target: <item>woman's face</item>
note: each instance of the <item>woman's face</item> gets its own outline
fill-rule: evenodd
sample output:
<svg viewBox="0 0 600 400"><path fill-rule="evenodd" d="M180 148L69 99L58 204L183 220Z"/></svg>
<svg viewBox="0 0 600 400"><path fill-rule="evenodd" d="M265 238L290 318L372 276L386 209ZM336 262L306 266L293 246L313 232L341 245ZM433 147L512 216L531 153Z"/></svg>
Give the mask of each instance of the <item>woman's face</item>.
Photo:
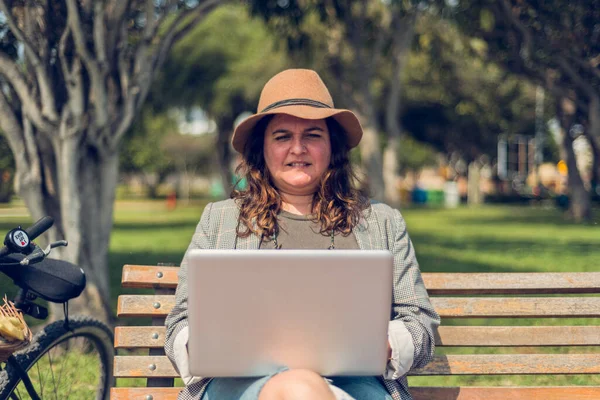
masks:
<svg viewBox="0 0 600 400"><path fill-rule="evenodd" d="M325 120L307 120L284 114L277 114L267 125L264 137L264 154L265 162L274 184L279 191L294 195L306 195L316 193L321 178L328 168L331 160L331 145L329 132Z"/></svg>

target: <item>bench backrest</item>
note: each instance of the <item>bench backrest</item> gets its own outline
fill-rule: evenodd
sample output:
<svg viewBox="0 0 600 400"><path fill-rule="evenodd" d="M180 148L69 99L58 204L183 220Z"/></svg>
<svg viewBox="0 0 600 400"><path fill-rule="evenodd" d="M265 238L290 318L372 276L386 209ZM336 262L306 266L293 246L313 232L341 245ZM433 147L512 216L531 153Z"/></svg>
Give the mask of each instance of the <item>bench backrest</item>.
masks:
<svg viewBox="0 0 600 400"><path fill-rule="evenodd" d="M574 325L513 326L502 322L504 318L552 318L600 318L600 297L594 295L600 293L600 272L578 273L424 273L423 278L434 307L443 319L435 341L439 350L433 362L421 369L411 371L410 375L532 375L561 374L600 374L600 354L582 347L580 351L563 354L548 354L533 352L531 348L553 346L600 346L600 327L578 323ZM174 399L179 389L170 387L177 374L163 351L165 329L163 325L165 316L174 304L174 293L177 283L177 267L165 267L124 265L121 285L126 289L153 288L156 294L129 294L118 297L118 317L151 317L152 326L129 326L117 327L115 333L115 349L148 349L148 355L116 355L114 362L115 378L146 377L148 388L114 388L111 393L111 399L129 399L136 398L148 400ZM493 399L497 398L592 399L600 398L600 387L593 386L563 387L415 387L410 390L415 399ZM515 349L508 354L477 354L480 347L510 347ZM444 348L463 347L475 348L471 354L444 354ZM490 318L498 318L493 326L486 322Z"/></svg>

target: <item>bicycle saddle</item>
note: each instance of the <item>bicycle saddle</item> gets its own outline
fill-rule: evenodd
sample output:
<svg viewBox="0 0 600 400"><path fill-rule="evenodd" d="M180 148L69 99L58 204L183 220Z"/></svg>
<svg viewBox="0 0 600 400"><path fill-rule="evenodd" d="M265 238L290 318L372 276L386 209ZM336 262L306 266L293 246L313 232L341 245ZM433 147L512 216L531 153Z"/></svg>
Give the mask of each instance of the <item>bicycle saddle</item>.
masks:
<svg viewBox="0 0 600 400"><path fill-rule="evenodd" d="M40 297L48 301L56 303L62 303L68 300L79 296L85 287L86 283L85 271L70 262L47 258L40 262L25 266L9 266L1 267L0 270L7 275L20 287L29 289ZM21 255L10 255L2 259L9 262L19 262L24 256Z"/></svg>

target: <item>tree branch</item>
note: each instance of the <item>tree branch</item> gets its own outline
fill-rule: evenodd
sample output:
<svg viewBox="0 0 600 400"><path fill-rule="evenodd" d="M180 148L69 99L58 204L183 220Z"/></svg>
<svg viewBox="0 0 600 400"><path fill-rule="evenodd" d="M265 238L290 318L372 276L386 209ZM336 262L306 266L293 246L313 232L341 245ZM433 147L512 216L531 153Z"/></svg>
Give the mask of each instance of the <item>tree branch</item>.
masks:
<svg viewBox="0 0 600 400"><path fill-rule="evenodd" d="M109 143L111 148L116 148L121 139L129 128L132 122L135 115L137 98L136 88L131 89L133 92L125 99L125 103L124 110L119 121L114 134Z"/></svg>
<svg viewBox="0 0 600 400"><path fill-rule="evenodd" d="M79 13L78 6L75 0L67 0L68 20L70 26L77 51L81 57L90 76L92 89L90 95L91 97L90 102L94 105L95 117L94 124L99 128L105 126L109 123L108 112L108 103L104 81L105 74L102 69L94 59L87 47L83 33L84 32Z"/></svg>
<svg viewBox="0 0 600 400"><path fill-rule="evenodd" d="M556 56L557 63L561 69L584 94L590 99L598 95L597 94L589 83L583 79L577 73L571 66L569 62L561 55Z"/></svg>
<svg viewBox="0 0 600 400"><path fill-rule="evenodd" d="M589 72L595 77L600 80L600 69L597 68L597 65L594 65L595 61L595 59L594 58L587 60L583 60L580 58L571 54L567 55L571 61L572 61Z"/></svg>
<svg viewBox="0 0 600 400"><path fill-rule="evenodd" d="M31 125L25 117L22 122L29 125L21 125L6 97L3 91L0 89L0 127L6 136L10 147L14 156L16 167L15 189L24 199L28 203L29 198L24 195L24 191L30 190L39 191L41 179L39 164L40 163L34 143L27 136L26 129L31 128ZM34 146L32 154L31 144Z"/></svg>
<svg viewBox="0 0 600 400"><path fill-rule="evenodd" d="M117 63L119 75L120 84L121 92L121 97L126 100L130 87L131 82L130 73L131 66L129 57L126 56L128 51L126 47L119 44L119 47L123 47L118 52L118 58ZM122 37L126 37L126 28L122 26L119 28L123 33Z"/></svg>
<svg viewBox="0 0 600 400"><path fill-rule="evenodd" d="M17 65L4 52L0 51L0 72L10 83L14 89L23 105L23 108L26 113L33 121L38 129L47 133L51 132L54 128L52 122L46 120L39 110L39 108L34 97L32 96L31 91Z"/></svg>
<svg viewBox="0 0 600 400"><path fill-rule="evenodd" d="M130 0L113 0L107 8L113 11L108 13L107 24L109 28L107 31L107 36L106 47L108 60L112 62L115 49L123 32L121 26L122 28L123 21L130 4Z"/></svg>
<svg viewBox="0 0 600 400"><path fill-rule="evenodd" d="M157 71L162 65L171 47L175 43L187 33L211 11L224 2L217 0L205 0L195 8L182 11L168 27L165 33L153 50L149 51L149 42L143 40L135 51L133 70L130 74L125 57L119 63L121 86L126 92L123 96L125 102L123 114L117 124L113 137L110 141L112 147L117 145L129 127L136 113L140 109L148 94L152 80ZM160 31L160 23L154 28Z"/></svg>
<svg viewBox="0 0 600 400"><path fill-rule="evenodd" d="M69 67L65 53L67 41L71 30L67 24L59 42L59 58L66 83L66 87L69 94L69 106L71 115L79 120L84 113L85 106L84 103L84 96L83 79L81 71L82 66L80 57L77 55L74 56L69 69ZM64 121L64 111L61 116L61 121Z"/></svg>
<svg viewBox="0 0 600 400"><path fill-rule="evenodd" d="M22 127L19 122L10 104L3 91L0 89L0 127L7 138L11 149L17 163L25 161L20 159L25 156L25 150L22 131Z"/></svg>
<svg viewBox="0 0 600 400"><path fill-rule="evenodd" d="M58 117L56 110L56 106L52 88L46 67L25 34L18 26L6 4L5 0L0 0L0 9L3 13L10 29L20 43L22 43L25 53L35 70L40 91L42 114L43 115L53 121L57 121Z"/></svg>
<svg viewBox="0 0 600 400"><path fill-rule="evenodd" d="M33 46L21 29L19 28L14 19L12 14L8 8L6 4L5 0L0 0L0 11L2 11L6 19L6 21L11 31L15 36L17 40L23 44L25 52L31 60L33 66L37 68L38 66L43 64L41 60L38 55L33 48Z"/></svg>
<svg viewBox="0 0 600 400"><path fill-rule="evenodd" d="M71 76L71 70L69 67L65 53L67 42L70 32L70 28L67 23L59 41L58 51L59 53L59 60L61 65L61 69L64 77L67 82L67 87Z"/></svg>
<svg viewBox="0 0 600 400"><path fill-rule="evenodd" d="M106 70L107 66L106 32L106 25L104 6L102 1L98 1L94 3L94 13L93 30L94 44L97 58L99 62L101 70Z"/></svg>
<svg viewBox="0 0 600 400"><path fill-rule="evenodd" d="M160 67L164 61L170 47L183 37L187 33L211 11L219 5L224 3L224 1L216 0L205 0L195 8L181 12L174 21L167 29L165 34L159 43L152 57L152 65L154 69ZM188 17L191 20L185 21ZM197 15L192 17L192 13Z"/></svg>
<svg viewBox="0 0 600 400"><path fill-rule="evenodd" d="M515 16L512 10L512 6L508 0L502 0L500 4L504 14L508 19L511 24L513 24L522 37L522 45L519 53L527 65L531 60L531 56L533 53L533 41L532 36L528 29L523 25L517 16Z"/></svg>
<svg viewBox="0 0 600 400"><path fill-rule="evenodd" d="M156 33L156 30L159 25L154 18L154 0L146 0L146 9L145 14L146 23L144 29L144 39L148 41L152 40Z"/></svg>

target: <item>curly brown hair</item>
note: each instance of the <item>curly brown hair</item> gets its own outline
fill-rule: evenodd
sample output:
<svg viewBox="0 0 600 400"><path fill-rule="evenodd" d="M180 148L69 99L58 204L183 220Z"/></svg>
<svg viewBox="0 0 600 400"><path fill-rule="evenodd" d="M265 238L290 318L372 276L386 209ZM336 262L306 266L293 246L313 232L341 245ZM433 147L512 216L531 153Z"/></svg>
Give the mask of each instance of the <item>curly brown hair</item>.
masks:
<svg viewBox="0 0 600 400"><path fill-rule="evenodd" d="M351 165L345 131L334 118L326 118L326 122L330 135L332 154L329 167L321 179L320 189L314 194L312 204L314 222L319 223L321 235L333 232L338 232L345 236L350 235L353 229L358 223L363 211L369 207L369 199L365 190L359 188L360 182ZM246 237L253 233L266 238L273 237L278 231L277 216L282 209L282 198L274 186L264 159L263 151L265 130L273 115L269 115L259 121L245 147L242 161L235 171L237 175L246 179L247 185L243 190L234 189L230 197L236 200L241 209L237 233L241 237Z"/></svg>

